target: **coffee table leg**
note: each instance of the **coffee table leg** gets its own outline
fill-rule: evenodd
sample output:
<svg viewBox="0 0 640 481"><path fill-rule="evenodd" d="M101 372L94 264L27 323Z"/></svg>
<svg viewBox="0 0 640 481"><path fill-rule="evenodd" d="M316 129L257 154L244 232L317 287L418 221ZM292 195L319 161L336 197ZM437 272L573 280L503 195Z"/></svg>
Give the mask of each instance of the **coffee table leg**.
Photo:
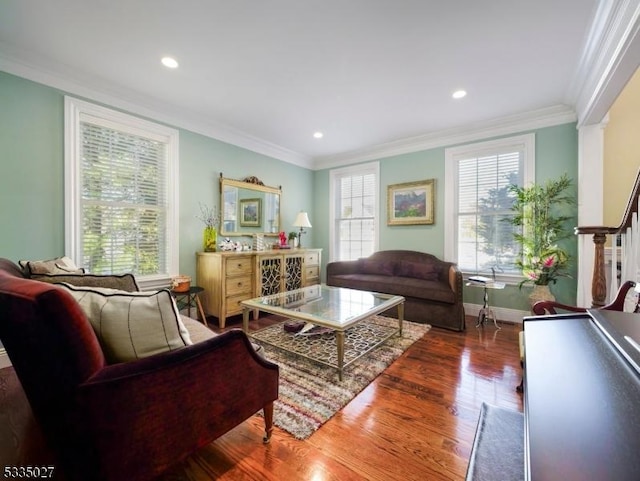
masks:
<svg viewBox="0 0 640 481"><path fill-rule="evenodd" d="M336 331L337 351L338 356L338 360L339 380L342 381L343 379L344 354L344 331Z"/></svg>
<svg viewBox="0 0 640 481"><path fill-rule="evenodd" d="M398 311L399 331L399 335L402 336L403 327L404 313L404 302L403 302L398 305Z"/></svg>
<svg viewBox="0 0 640 481"><path fill-rule="evenodd" d="M243 309L243 331L248 334L249 326L249 318L250 310L252 309L244 308Z"/></svg>

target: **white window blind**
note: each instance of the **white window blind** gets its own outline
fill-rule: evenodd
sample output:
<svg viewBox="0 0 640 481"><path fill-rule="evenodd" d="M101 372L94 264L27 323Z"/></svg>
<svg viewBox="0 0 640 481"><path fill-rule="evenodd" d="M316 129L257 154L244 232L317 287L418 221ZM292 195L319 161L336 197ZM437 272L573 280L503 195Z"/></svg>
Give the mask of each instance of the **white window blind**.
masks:
<svg viewBox="0 0 640 481"><path fill-rule="evenodd" d="M458 265L463 271L488 273L493 268L499 272L512 273L519 272L514 263L520 250L513 238L514 227L507 221L515 215L510 209L514 198L508 193L508 185L513 184L522 185L522 151L512 151L506 153L461 159L458 164Z"/></svg>
<svg viewBox="0 0 640 481"><path fill-rule="evenodd" d="M511 184L522 186L533 179L534 151L534 135L522 136L468 145L446 150L446 183L447 189L445 214L445 258L455 261L463 272L514 276L521 275L515 263L519 254L519 246L513 236L515 227L508 221L515 215L511 208L514 198L508 189Z"/></svg>
<svg viewBox="0 0 640 481"><path fill-rule="evenodd" d="M67 198L69 217L67 232L69 242L67 250L77 262L90 272L97 274L116 274L130 272L143 280L168 278L177 273L177 240L175 234L177 223L177 132L160 125L74 99L68 99L67 110L68 119Z"/></svg>
<svg viewBox="0 0 640 481"><path fill-rule="evenodd" d="M80 207L82 214L82 264L93 273L102 274L131 272L144 275L167 272L167 244L166 239L167 209L166 175L167 149L164 143L86 122L81 122L82 194Z"/></svg>
<svg viewBox="0 0 640 481"><path fill-rule="evenodd" d="M353 260L371 255L377 249L378 201L379 184L378 163L332 171L333 205L332 211L333 217L332 243L333 247L332 260Z"/></svg>

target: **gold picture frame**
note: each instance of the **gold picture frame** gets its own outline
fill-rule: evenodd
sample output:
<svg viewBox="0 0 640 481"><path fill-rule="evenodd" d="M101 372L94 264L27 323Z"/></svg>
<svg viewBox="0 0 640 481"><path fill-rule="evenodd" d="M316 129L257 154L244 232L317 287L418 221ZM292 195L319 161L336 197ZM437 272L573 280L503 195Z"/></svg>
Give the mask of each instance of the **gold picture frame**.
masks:
<svg viewBox="0 0 640 481"><path fill-rule="evenodd" d="M240 199L240 227L261 227L261 199L257 198L251 199Z"/></svg>
<svg viewBox="0 0 640 481"><path fill-rule="evenodd" d="M387 225L429 225L434 224L435 179L428 179L420 181L389 185L387 188Z"/></svg>

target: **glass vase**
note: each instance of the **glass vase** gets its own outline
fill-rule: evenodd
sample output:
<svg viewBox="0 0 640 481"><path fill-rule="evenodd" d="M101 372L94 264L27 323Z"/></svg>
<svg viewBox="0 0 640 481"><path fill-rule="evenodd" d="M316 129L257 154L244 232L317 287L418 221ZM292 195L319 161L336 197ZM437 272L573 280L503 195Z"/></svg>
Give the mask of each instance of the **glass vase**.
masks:
<svg viewBox="0 0 640 481"><path fill-rule="evenodd" d="M217 231L215 227L205 227L203 234L203 248L205 252L216 252L217 236Z"/></svg>

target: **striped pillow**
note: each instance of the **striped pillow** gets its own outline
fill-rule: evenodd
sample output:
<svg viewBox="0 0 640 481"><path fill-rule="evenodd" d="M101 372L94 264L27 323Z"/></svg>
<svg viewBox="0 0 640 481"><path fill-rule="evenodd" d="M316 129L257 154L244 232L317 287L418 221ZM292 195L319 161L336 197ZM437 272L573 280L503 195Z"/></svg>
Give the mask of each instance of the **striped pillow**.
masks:
<svg viewBox="0 0 640 481"><path fill-rule="evenodd" d="M76 286L66 283L57 284L68 290L80 305L91 324L100 342L107 360L111 363L130 361L181 348L192 344L189 334L181 319L174 299L167 289L154 292L129 292L112 289Z"/></svg>

